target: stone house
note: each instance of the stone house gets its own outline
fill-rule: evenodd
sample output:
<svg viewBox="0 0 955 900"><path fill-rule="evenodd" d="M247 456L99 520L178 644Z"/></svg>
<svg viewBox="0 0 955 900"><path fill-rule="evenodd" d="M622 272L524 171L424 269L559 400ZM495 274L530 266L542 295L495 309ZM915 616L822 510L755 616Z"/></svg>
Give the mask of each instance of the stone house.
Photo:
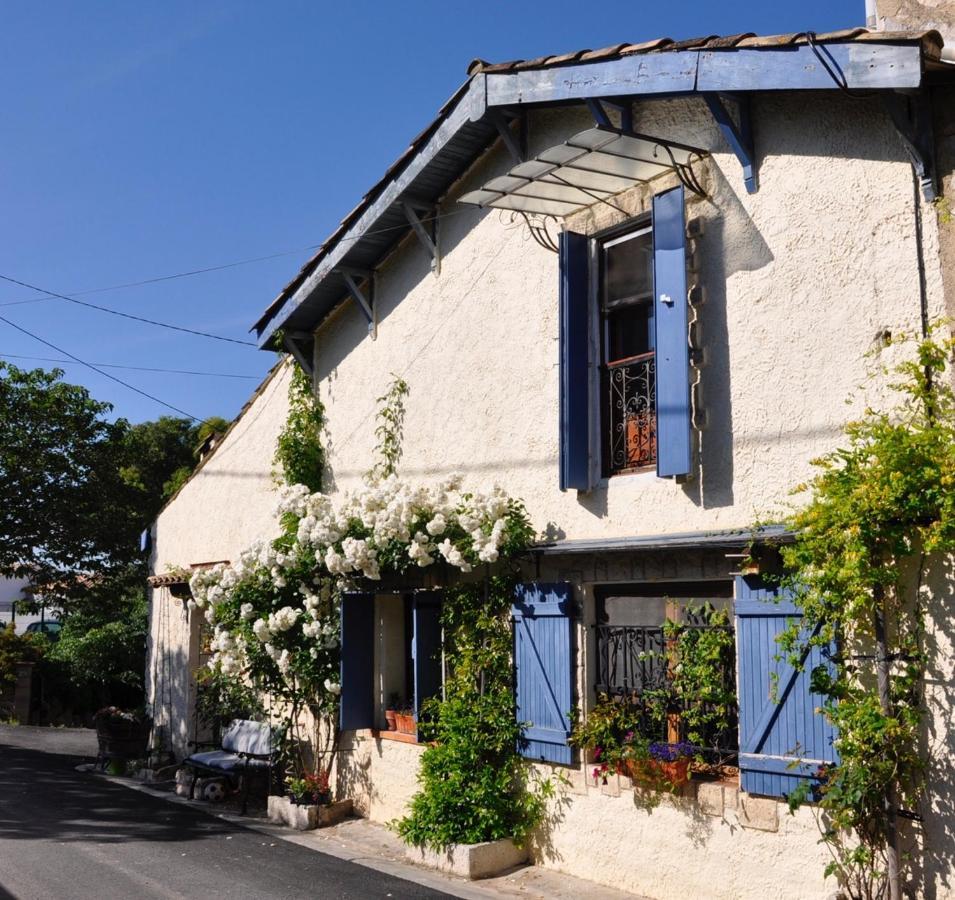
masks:
<svg viewBox="0 0 955 900"><path fill-rule="evenodd" d="M309 373L325 409L330 493L355 489L374 461L376 401L396 373L409 384L401 472L411 480L439 480L456 471L474 487L498 483L523 501L542 536L526 566L526 594L515 610L518 703L529 728L527 757L566 773L570 787L534 849L535 863L654 897L808 897L824 895L824 854L809 810L790 817L782 798L806 766L832 759L831 737L803 674L779 670L785 701L768 700L773 636L797 610L761 603L770 588L737 568L756 522L780 517L814 457L837 446L845 421L888 395L881 367L895 360L887 335L915 333L955 308L955 285L944 261L949 235L931 203L950 178L949 121L933 102L948 95L955 74L943 59L939 32L851 30L829 34L663 40L501 64L473 61L465 83L271 305L255 326L263 349L284 349ZM625 692L639 685L639 652L658 637L664 619L704 600L735 615L741 723L731 737L741 775L646 812L624 776L597 778L567 743L570 706L591 709L599 692ZM346 646L342 686L344 749L338 772L362 814L383 823L401 815L415 790L420 743L385 730L384 710L395 692L415 701L414 679L442 677L412 610L414 588L442 586L436 578L377 594L369 605L341 612L355 642ZM251 541L274 535L271 449L286 414L287 366L279 366L152 528L153 570L232 559ZM152 590L149 689L158 724L180 755L193 732L194 671L200 660L199 622L160 585ZM942 808L925 826L921 891L927 896L955 896L953 833ZM941 742L948 746L949 687L933 694ZM945 755L935 777L951 796L953 763Z"/></svg>

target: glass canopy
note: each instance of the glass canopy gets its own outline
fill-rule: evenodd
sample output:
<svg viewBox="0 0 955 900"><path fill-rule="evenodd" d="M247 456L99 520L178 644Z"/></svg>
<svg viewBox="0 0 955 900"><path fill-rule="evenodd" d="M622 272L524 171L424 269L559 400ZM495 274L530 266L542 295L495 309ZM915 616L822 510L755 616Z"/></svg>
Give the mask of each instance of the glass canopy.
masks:
<svg viewBox="0 0 955 900"><path fill-rule="evenodd" d="M545 215L564 216L609 198L640 183L644 183L668 173L675 172L689 189L702 193L690 167L692 162L706 155L705 151L649 136L626 133L603 127L595 127L582 132L514 167L505 175L494 178L479 189L463 195L458 202L485 207L491 207Z"/></svg>

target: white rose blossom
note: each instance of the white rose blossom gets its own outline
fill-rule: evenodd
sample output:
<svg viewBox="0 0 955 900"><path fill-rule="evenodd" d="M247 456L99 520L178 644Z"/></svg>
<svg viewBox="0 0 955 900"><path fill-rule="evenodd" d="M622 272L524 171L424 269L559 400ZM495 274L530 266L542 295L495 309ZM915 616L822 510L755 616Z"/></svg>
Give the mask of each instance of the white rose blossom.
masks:
<svg viewBox="0 0 955 900"><path fill-rule="evenodd" d="M312 493L302 484L283 488L278 507L279 517L291 517L291 541L278 547L268 541L258 541L243 551L232 565L221 564L195 571L190 581L193 607L201 609L215 628L210 664L229 675L240 674L248 664L245 633L247 628L285 677L292 673L296 653L307 654L307 660L321 660L340 643L336 596L342 585L357 577L379 580L382 551L391 556L397 543L410 561L423 568L441 560L465 573L477 563L496 563L510 520L510 501L497 486L487 493L462 493L460 476L454 475L437 485L409 484L393 476L343 496L337 504L320 492ZM250 583L256 590L271 584L272 592L262 597L273 609L258 615L255 603L243 602L238 608L239 630L216 623L220 607L227 610L237 588ZM338 696L342 687L334 677L324 678L325 693ZM314 575L304 576L302 564L314 558L318 568ZM295 638L306 639L306 646L299 651Z"/></svg>

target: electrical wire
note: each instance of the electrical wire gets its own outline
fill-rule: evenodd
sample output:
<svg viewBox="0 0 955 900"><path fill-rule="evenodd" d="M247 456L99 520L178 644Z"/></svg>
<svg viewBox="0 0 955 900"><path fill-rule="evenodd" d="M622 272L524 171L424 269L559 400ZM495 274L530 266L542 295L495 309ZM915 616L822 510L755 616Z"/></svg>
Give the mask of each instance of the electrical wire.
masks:
<svg viewBox="0 0 955 900"><path fill-rule="evenodd" d="M55 351L69 357L70 359L115 382L133 391L138 394L196 422L200 422L200 419L185 411L166 402L155 396L132 385L92 364L85 361L28 330L5 318L0 315L0 322L3 322L18 331L49 347Z"/></svg>
<svg viewBox="0 0 955 900"><path fill-rule="evenodd" d="M102 287L70 292L71 298L147 285L214 272L262 261L266 261L311 250L315 250L326 246L327 242L294 249L202 268L164 275L141 280ZM407 224L402 224L368 231L350 238L340 238L335 244L355 242L365 237L401 230L409 230L411 226ZM44 302L56 298L64 299L61 295L51 294L51 296L27 298L13 301L0 302L0 307ZM472 211L467 208L437 215L421 217L420 221L423 225L454 217ZM40 289L28 285L33 291Z"/></svg>
<svg viewBox="0 0 955 900"><path fill-rule="evenodd" d="M93 364L103 368L110 368L157 373L215 377L239 379L259 380L259 376L227 373L145 367L101 363L101 361ZM9 359L15 359L66 364L74 360L0 353L0 358Z"/></svg>
<svg viewBox="0 0 955 900"><path fill-rule="evenodd" d="M0 279L59 299L143 323L217 340L254 347L258 347L254 342L236 339L149 319L85 301L79 300L67 295L55 292L21 281L0 273Z"/></svg>
<svg viewBox="0 0 955 900"><path fill-rule="evenodd" d="M70 292L72 296L84 296L142 286L229 269L258 262L266 261L315 249L322 245L314 244L308 246L275 253L187 271L154 277L141 280L102 287ZM4 306L21 305L48 301L51 297L37 297L13 301L0 302L0 307Z"/></svg>

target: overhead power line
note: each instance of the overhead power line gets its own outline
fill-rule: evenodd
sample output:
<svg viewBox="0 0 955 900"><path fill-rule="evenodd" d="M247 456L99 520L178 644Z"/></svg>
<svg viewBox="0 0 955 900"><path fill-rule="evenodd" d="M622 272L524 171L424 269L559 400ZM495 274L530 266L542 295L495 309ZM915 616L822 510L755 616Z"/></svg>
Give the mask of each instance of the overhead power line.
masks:
<svg viewBox="0 0 955 900"><path fill-rule="evenodd" d="M70 292L71 296L81 296L114 291L169 281L233 268L258 262L270 260L311 250L317 249L320 245L310 245L308 246L279 252L191 270L108 286ZM21 305L47 301L55 298L49 297L35 297L13 301L0 302L0 306Z"/></svg>
<svg viewBox="0 0 955 900"><path fill-rule="evenodd" d="M313 244L307 246L260 256L242 259L226 263L119 284L70 292L69 297L39 289L8 278L7 280L46 294L47 296L0 302L0 307L46 302L51 299L68 299L78 303L75 297L120 290L205 274L278 258L321 248L324 244ZM340 238L335 244L344 244L354 242L362 238L398 230L408 230L410 225L402 224L367 231L360 235L350 238ZM424 225L461 215L473 211L469 209L462 209L438 215L421 217L420 222ZM121 315L125 314L112 310L106 310Z"/></svg>
<svg viewBox="0 0 955 900"><path fill-rule="evenodd" d="M143 323L180 332L222 341L253 347L258 347L254 342L217 335L202 331L153 320L74 298L68 295L48 290L22 281L0 273L0 279L65 301Z"/></svg>
<svg viewBox="0 0 955 900"><path fill-rule="evenodd" d="M259 380L259 376L216 372L171 369L122 365L97 362L92 364L104 368L110 368L157 373L215 377L239 379ZM0 353L0 358L47 362L65 364L72 363L74 360Z"/></svg>
<svg viewBox="0 0 955 900"><path fill-rule="evenodd" d="M133 391L138 394L196 422L202 421L193 415L166 402L155 396L132 385L90 363L85 361L43 338L1 316L0 321L60 353L68 357L72 360L109 379Z"/></svg>

